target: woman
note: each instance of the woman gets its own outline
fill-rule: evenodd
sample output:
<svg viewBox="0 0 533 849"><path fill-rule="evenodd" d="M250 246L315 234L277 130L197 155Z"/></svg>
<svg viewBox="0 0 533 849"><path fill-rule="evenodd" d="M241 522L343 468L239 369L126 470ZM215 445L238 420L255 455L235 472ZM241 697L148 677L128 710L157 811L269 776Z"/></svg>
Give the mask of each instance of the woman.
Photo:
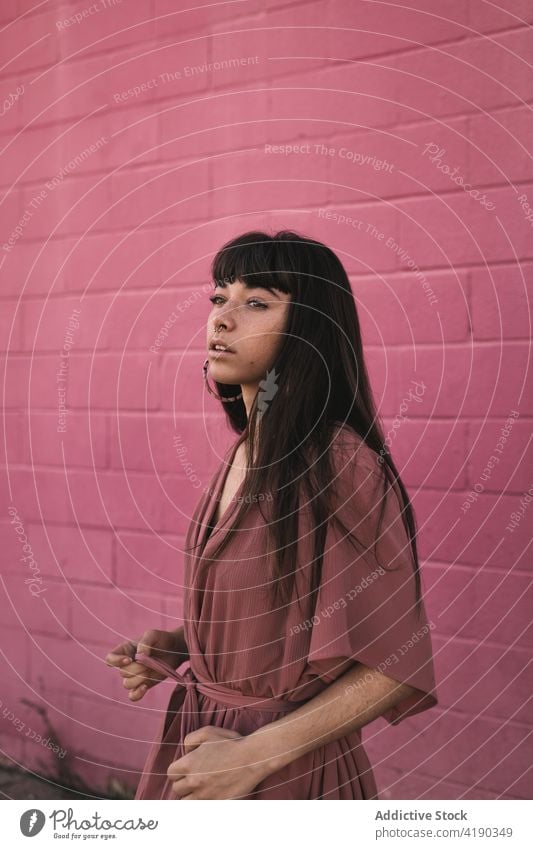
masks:
<svg viewBox="0 0 533 849"><path fill-rule="evenodd" d="M137 791L137 799L378 799L373 773L361 741L361 728L380 715L393 724L437 704L430 631L422 597L412 508L378 423L364 360L356 305L345 269L327 246L288 230L273 235L251 231L225 244L212 261L214 288L207 338L209 356L203 368L207 389L221 401L231 427L239 436L196 507L186 538L184 628L171 633L153 631L110 652L107 662L118 667L134 702L167 674L177 681L158 735L147 760ZM188 658L189 664L182 675L175 670Z"/></svg>

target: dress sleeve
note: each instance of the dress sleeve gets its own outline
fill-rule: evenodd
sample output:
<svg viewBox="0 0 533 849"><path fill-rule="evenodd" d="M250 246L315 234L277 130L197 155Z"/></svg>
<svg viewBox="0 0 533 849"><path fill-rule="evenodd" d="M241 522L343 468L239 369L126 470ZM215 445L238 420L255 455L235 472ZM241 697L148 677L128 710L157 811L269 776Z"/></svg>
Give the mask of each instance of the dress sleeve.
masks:
<svg viewBox="0 0 533 849"><path fill-rule="evenodd" d="M423 598L419 610L415 604L415 580L411 547L402 519L401 499L395 487L384 491L385 472L375 460L378 456L363 442L357 451L346 451L334 446L332 450L336 497L334 510L348 531L353 532L362 545L354 548L345 532L329 520L319 589L312 619L308 664L318 675L329 683L342 674L355 662L359 662L397 681L411 685L416 690L382 715L391 724L397 724L406 717L435 706L438 702L435 687L431 632L435 625L428 621ZM378 520L383 502L385 508L378 535Z"/></svg>

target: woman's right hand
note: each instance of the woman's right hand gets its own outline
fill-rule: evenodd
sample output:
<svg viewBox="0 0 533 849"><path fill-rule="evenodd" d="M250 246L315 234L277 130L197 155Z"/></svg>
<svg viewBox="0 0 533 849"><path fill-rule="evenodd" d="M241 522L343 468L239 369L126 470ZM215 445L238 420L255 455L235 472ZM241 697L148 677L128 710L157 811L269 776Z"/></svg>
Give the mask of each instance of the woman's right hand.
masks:
<svg viewBox="0 0 533 849"><path fill-rule="evenodd" d="M151 629L145 632L137 642L130 640L119 645L109 652L105 659L107 665L118 668L123 680L124 687L129 690L129 697L131 701L139 701L149 689L167 677L165 674L151 669L134 660L135 654L141 652L166 662L176 669L186 658L182 651L182 643L176 632Z"/></svg>

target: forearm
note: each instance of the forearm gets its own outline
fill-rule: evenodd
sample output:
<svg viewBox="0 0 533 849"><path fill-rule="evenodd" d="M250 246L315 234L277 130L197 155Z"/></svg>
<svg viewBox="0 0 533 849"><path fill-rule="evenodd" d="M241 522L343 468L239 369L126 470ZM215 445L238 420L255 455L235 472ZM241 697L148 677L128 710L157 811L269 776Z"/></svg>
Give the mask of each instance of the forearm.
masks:
<svg viewBox="0 0 533 849"><path fill-rule="evenodd" d="M260 776L265 777L277 771L304 754L348 734L374 720L414 691L410 685L399 683L377 671L359 663L356 664L315 697L280 719L261 727L246 737L247 754L257 766Z"/></svg>

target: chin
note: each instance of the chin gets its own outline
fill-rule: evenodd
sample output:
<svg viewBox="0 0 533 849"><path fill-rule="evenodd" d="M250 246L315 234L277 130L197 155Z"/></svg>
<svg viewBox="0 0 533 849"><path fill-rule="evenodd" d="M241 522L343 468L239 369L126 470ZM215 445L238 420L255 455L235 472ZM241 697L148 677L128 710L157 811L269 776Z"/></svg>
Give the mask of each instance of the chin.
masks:
<svg viewBox="0 0 533 849"><path fill-rule="evenodd" d="M234 368L226 361L211 361L209 365L209 373L215 379L222 383L237 383L240 381L236 378L228 379L228 375L233 374Z"/></svg>

